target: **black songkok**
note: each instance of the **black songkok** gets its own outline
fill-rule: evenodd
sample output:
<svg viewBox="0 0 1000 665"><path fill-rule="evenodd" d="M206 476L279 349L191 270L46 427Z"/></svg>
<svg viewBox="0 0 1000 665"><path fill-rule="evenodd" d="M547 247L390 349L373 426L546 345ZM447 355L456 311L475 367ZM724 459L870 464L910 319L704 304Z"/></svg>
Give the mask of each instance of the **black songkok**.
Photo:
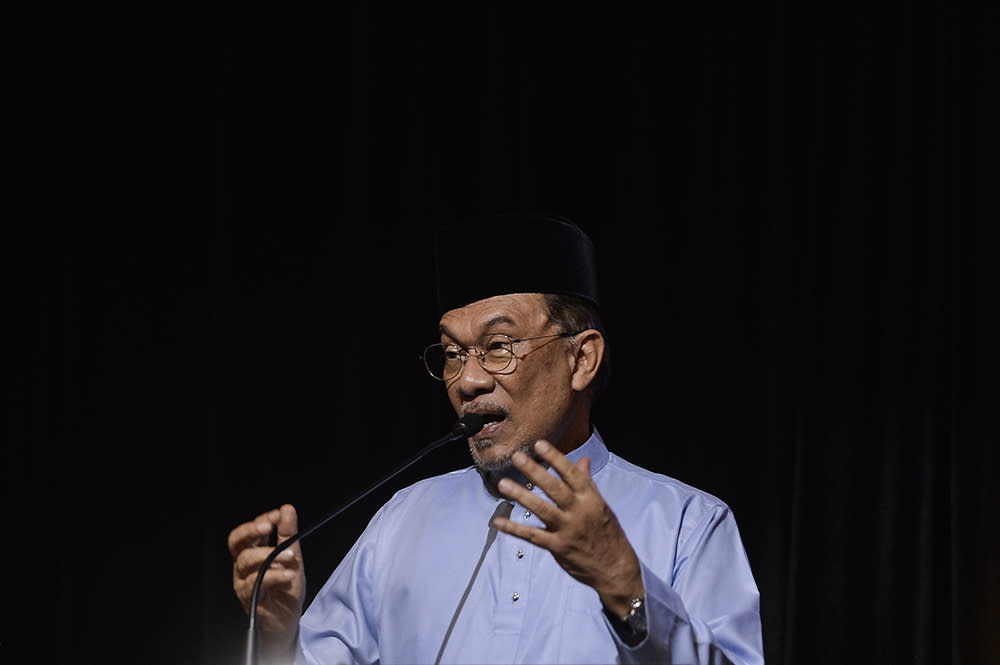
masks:
<svg viewBox="0 0 1000 665"><path fill-rule="evenodd" d="M577 296L599 306L599 300L594 247L589 237L575 224L566 218L545 213L529 212L515 212L466 219L436 227L434 239L438 314L493 296L517 293L547 293Z"/></svg>

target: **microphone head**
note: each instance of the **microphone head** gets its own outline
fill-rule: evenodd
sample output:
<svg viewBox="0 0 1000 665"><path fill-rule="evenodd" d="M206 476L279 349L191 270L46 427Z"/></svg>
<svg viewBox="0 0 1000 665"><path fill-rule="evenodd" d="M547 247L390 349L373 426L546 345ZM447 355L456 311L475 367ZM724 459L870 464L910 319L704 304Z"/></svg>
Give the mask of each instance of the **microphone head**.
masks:
<svg viewBox="0 0 1000 665"><path fill-rule="evenodd" d="M456 432L460 433L464 436L469 437L473 436L479 432L483 427L485 423L485 419L481 414L473 413L467 413L457 422L455 428Z"/></svg>

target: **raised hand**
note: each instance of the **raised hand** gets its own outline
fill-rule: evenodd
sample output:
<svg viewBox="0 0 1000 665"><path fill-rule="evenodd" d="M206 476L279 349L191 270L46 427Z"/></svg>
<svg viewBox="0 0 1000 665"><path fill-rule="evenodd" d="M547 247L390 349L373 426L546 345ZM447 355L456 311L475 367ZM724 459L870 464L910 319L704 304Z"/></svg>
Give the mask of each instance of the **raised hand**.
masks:
<svg viewBox="0 0 1000 665"><path fill-rule="evenodd" d="M594 588L607 609L622 616L628 612L630 599L644 596L639 560L617 518L598 491L590 472L590 459L585 457L575 464L548 442L539 440L534 447L536 455L559 474L554 476L541 464L522 452L515 453L512 460L516 468L551 500L538 496L510 479L502 479L497 487L502 493L534 513L546 525L544 529L517 523L505 518L497 518L494 522L498 530L518 537L550 551L562 568L577 580Z"/></svg>
<svg viewBox="0 0 1000 665"><path fill-rule="evenodd" d="M305 592L304 567L299 542L279 554L263 578L257 610L257 621L265 641L277 642L286 647L294 638L303 607ZM274 548L268 545L269 536L276 528L278 544L296 534L298 528L295 507L286 503L280 508L263 513L252 520L241 524L231 531L228 538L228 546L233 559L233 589L248 613L257 573L264 561Z"/></svg>

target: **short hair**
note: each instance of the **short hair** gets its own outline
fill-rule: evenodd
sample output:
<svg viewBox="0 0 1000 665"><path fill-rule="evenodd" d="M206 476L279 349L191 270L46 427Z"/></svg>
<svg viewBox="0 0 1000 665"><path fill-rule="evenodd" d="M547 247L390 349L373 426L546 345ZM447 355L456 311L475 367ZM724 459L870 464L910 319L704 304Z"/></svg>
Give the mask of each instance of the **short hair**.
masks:
<svg viewBox="0 0 1000 665"><path fill-rule="evenodd" d="M605 340L604 354L596 375L588 390L593 401L597 400L600 395L604 393L610 380L611 367L609 346L606 333L597 307L588 300L575 296L560 294L544 294L544 300L550 320L563 332L579 331L589 329L594 329L600 332Z"/></svg>

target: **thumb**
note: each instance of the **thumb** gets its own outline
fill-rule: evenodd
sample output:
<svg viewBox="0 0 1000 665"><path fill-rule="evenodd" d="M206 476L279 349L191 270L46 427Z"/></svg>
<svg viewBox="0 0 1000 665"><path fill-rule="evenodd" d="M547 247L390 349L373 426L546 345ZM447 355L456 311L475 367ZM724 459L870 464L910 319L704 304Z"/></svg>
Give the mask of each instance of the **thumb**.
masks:
<svg viewBox="0 0 1000 665"><path fill-rule="evenodd" d="M292 504L285 504L281 506L279 520L277 526L277 541L279 544L293 536L298 532L297 512Z"/></svg>

